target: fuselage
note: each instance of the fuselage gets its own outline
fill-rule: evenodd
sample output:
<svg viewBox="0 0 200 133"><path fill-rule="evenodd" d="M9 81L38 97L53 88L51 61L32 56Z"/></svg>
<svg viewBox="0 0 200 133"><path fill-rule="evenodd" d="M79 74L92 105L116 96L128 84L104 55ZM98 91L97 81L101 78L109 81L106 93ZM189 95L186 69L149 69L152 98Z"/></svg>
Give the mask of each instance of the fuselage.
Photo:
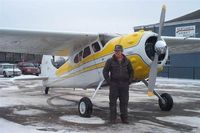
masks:
<svg viewBox="0 0 200 133"><path fill-rule="evenodd" d="M81 48L72 54L69 58L63 65L58 68L51 68L50 71L45 70L46 72L53 73L49 76L49 80L45 82L45 86L54 87L60 87L86 88L96 86L100 81L104 79L102 73L103 68L105 64L106 60L112 57L113 53L114 46L118 44L122 45L124 49L124 53L131 62L134 72L134 81L139 81L148 78L149 73L154 54L154 46L157 39L157 34L150 31L144 32L145 31L141 31L130 34L114 37L105 44L103 45L99 38L90 44ZM168 55L168 49L167 52L159 57L159 63L158 68L160 72L167 59ZM49 61L53 58L48 58ZM47 62L46 60L41 63ZM48 65L52 65L53 66L50 62ZM45 67L41 69L46 69ZM45 75L45 73L42 74Z"/></svg>

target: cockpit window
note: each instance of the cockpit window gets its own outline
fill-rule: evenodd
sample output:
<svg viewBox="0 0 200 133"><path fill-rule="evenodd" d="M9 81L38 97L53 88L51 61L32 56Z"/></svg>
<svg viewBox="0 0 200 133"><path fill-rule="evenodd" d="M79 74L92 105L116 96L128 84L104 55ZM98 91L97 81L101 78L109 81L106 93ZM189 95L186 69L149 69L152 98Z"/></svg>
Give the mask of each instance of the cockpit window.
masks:
<svg viewBox="0 0 200 133"><path fill-rule="evenodd" d="M52 56L51 62L54 67L58 69L59 68L69 59L65 59L65 57L58 56L54 57L56 56Z"/></svg>
<svg viewBox="0 0 200 133"><path fill-rule="evenodd" d="M79 59L79 61L82 61L83 51L80 51L78 55Z"/></svg>
<svg viewBox="0 0 200 133"><path fill-rule="evenodd" d="M83 58L85 58L91 54L90 47L89 46L85 48L83 54Z"/></svg>
<svg viewBox="0 0 200 133"><path fill-rule="evenodd" d="M115 37L116 36L111 36L103 34L100 34L99 37L100 42L101 42L103 48L106 44L108 44L106 43Z"/></svg>
<svg viewBox="0 0 200 133"><path fill-rule="evenodd" d="M80 63L78 62L82 61L83 51L81 51L77 54L76 55L74 58L74 63Z"/></svg>
<svg viewBox="0 0 200 133"><path fill-rule="evenodd" d="M74 63L78 63L79 61L79 55L77 54L74 59Z"/></svg>
<svg viewBox="0 0 200 133"><path fill-rule="evenodd" d="M101 50L101 48L98 42L96 42L92 44L92 48L94 52L95 53Z"/></svg>

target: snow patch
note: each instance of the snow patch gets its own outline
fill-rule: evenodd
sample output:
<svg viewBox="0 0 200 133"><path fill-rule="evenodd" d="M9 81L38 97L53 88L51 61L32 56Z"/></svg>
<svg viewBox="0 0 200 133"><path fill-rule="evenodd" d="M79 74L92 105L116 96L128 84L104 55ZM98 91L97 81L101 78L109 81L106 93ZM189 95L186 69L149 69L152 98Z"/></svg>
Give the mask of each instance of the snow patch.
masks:
<svg viewBox="0 0 200 133"><path fill-rule="evenodd" d="M13 79L17 79L20 78L18 79L25 78L34 78L39 76L31 75L21 75L19 76L11 78Z"/></svg>
<svg viewBox="0 0 200 133"><path fill-rule="evenodd" d="M26 87L30 88L34 88L40 86L38 84L34 84L32 85L26 85Z"/></svg>
<svg viewBox="0 0 200 133"><path fill-rule="evenodd" d="M40 131L36 129L34 128L36 127L28 126L24 126L10 121L0 118L0 125L1 133L47 133L46 131ZM48 130L48 133L54 133L56 132L49 132Z"/></svg>
<svg viewBox="0 0 200 133"><path fill-rule="evenodd" d="M159 82L164 82L164 83L168 82L178 84L184 83L189 84L195 84L200 85L200 80L186 79L182 79L172 78L168 78L158 77L157 80Z"/></svg>
<svg viewBox="0 0 200 133"><path fill-rule="evenodd" d="M51 100L51 103L54 105L66 105L64 106L74 105L76 103L69 101L68 101L64 99L59 99L58 98Z"/></svg>
<svg viewBox="0 0 200 133"><path fill-rule="evenodd" d="M194 117L180 116L168 116L166 117L156 117L156 119L163 121L175 123L180 124L186 125L194 127L196 127L200 128L200 117Z"/></svg>
<svg viewBox="0 0 200 133"><path fill-rule="evenodd" d="M174 89L154 89L156 90L160 91L159 90L171 92L175 92L188 93L194 93L195 94L200 93L200 91L188 90Z"/></svg>
<svg viewBox="0 0 200 133"><path fill-rule="evenodd" d="M188 87L198 87L198 86L190 84L181 84L173 83L175 84L169 83L163 83L157 82L156 85L158 87L168 86L175 87L182 87L180 88L185 87L183 88Z"/></svg>
<svg viewBox="0 0 200 133"><path fill-rule="evenodd" d="M10 86L7 88L1 88L2 91L6 90L7 91L19 90L20 89L16 86Z"/></svg>
<svg viewBox="0 0 200 133"><path fill-rule="evenodd" d="M194 112L199 113L200 113L200 110L196 110L184 109L184 111Z"/></svg>
<svg viewBox="0 0 200 133"><path fill-rule="evenodd" d="M31 109L19 110L15 109L13 112L14 114L21 115L28 115L26 116L38 115L46 113L46 112L41 110L35 109Z"/></svg>
<svg viewBox="0 0 200 133"><path fill-rule="evenodd" d="M41 96L34 97L26 96L20 95L22 96L20 96L15 93L15 95L13 94L14 95L9 95L9 97L1 97L0 100L0 107L6 107L20 105L37 106L41 105L44 106L48 106L47 101L46 103L46 98Z"/></svg>
<svg viewBox="0 0 200 133"><path fill-rule="evenodd" d="M176 103L180 103L193 102L199 101L200 99L198 98L185 97L181 96L175 96L177 97L173 97L174 102Z"/></svg>
<svg viewBox="0 0 200 133"><path fill-rule="evenodd" d="M68 115L60 117L61 120L74 123L85 124L104 124L105 122L105 121L98 117L93 116L93 117L88 118L84 118L77 115Z"/></svg>

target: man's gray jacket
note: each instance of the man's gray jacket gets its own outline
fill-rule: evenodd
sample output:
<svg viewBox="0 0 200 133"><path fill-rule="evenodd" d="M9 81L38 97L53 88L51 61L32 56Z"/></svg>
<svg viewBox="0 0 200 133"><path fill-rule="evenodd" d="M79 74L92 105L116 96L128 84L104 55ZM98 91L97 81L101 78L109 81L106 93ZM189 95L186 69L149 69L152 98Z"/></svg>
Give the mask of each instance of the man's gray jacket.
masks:
<svg viewBox="0 0 200 133"><path fill-rule="evenodd" d="M129 59L125 58L127 57L123 55L124 57L121 63L116 59L115 55L113 55L112 58L108 59L104 67L103 71L103 75L105 79L107 82L108 83L112 82L110 81L117 82L127 82L131 83L131 82L133 79L133 69L129 60ZM110 71L110 75L109 73Z"/></svg>

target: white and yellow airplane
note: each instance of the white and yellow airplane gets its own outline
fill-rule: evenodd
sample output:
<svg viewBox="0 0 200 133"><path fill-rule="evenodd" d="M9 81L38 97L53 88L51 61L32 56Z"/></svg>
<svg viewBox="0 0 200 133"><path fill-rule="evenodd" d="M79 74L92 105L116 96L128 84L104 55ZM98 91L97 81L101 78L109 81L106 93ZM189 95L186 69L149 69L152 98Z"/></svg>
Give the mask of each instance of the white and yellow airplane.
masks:
<svg viewBox="0 0 200 133"><path fill-rule="evenodd" d="M40 54L44 55L42 60L41 69L41 75L36 78L28 78L31 79L41 79L45 88L45 93L48 94L49 88L63 87L68 88L84 88L84 89L93 87L96 88L92 97L92 100L101 86L105 84L102 72L106 60L112 56L114 47L117 43L123 45L125 55L130 59L134 72L134 77L133 82L143 81L148 89L148 95L150 96L154 94L158 97L161 110L168 111L172 109L173 105L173 98L167 93L160 94L154 90L157 75L157 71L161 71L167 60L169 48L172 53L178 53L200 51L200 38L169 37L161 36L161 32L163 28L165 13L165 6L163 6L161 14L159 32L158 34L150 31L141 31L126 35L100 34L67 33L53 32L31 31L0 29L0 52L14 52L23 53ZM92 102L89 98L85 97L80 100L78 109L81 116L88 117L92 114ZM69 59L59 58L57 62L55 57L53 56L67 56Z"/></svg>

